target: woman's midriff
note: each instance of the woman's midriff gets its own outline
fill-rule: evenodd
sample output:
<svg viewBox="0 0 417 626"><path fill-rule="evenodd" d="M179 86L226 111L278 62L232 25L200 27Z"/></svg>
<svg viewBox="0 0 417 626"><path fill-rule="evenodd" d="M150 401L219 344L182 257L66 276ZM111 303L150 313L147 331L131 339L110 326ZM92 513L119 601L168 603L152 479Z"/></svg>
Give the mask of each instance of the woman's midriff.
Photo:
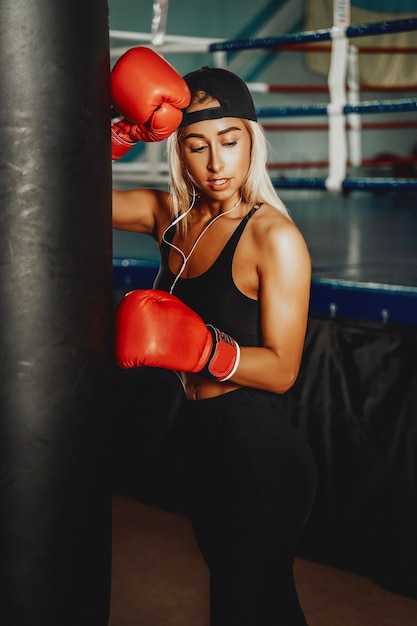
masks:
<svg viewBox="0 0 417 626"><path fill-rule="evenodd" d="M195 400L206 399L218 396L240 388L242 386L228 381L223 383L213 380L209 380L196 375L187 373L188 374L183 373L182 376L183 381L187 398Z"/></svg>

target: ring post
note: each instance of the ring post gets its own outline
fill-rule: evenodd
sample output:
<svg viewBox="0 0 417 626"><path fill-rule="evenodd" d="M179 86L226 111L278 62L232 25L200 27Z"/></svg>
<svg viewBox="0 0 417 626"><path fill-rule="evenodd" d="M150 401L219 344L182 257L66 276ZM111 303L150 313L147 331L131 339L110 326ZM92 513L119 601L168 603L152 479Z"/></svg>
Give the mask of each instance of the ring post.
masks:
<svg viewBox="0 0 417 626"><path fill-rule="evenodd" d="M109 399L106 395L110 365L111 293L111 165L109 131L109 71L108 8L106 0L37 0L2 0L0 7L0 46L2 65L0 76L0 417L1 466L0 479L0 609L2 625L21 626L104 626L108 623L111 552L111 495L109 471Z"/></svg>
<svg viewBox="0 0 417 626"><path fill-rule="evenodd" d="M330 65L328 81L330 100L328 108L329 130L329 172L326 182L327 189L331 191L339 191L346 174L347 151L346 120L343 109L346 104L346 75L349 43L345 33L350 21L350 0L334 0L334 25L332 31L332 41Z"/></svg>

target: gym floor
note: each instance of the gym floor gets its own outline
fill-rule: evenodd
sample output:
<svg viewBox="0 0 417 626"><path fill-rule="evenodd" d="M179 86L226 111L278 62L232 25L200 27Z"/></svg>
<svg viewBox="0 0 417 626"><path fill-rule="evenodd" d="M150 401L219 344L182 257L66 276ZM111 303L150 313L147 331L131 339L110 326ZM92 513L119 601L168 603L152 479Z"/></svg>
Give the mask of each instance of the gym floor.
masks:
<svg viewBox="0 0 417 626"><path fill-rule="evenodd" d="M113 501L113 569L110 626L162 626L209 626L208 611L208 577L206 568L196 545L189 518L114 494ZM299 595L309 626L414 626L417 622L417 601L392 593L382 588L369 579L317 563L301 559L296 559L294 572Z"/></svg>

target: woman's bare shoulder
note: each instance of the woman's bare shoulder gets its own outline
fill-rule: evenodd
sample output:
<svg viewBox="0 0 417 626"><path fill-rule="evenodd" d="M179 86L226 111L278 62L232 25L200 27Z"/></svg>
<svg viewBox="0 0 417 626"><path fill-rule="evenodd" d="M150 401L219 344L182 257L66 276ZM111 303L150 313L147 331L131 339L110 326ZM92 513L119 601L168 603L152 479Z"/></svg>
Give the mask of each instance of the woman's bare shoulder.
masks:
<svg viewBox="0 0 417 626"><path fill-rule="evenodd" d="M253 218L253 234L257 239L259 245L270 242L282 240L286 238L298 238L302 236L298 228L291 218L274 207L269 205L262 205L262 210L257 211Z"/></svg>

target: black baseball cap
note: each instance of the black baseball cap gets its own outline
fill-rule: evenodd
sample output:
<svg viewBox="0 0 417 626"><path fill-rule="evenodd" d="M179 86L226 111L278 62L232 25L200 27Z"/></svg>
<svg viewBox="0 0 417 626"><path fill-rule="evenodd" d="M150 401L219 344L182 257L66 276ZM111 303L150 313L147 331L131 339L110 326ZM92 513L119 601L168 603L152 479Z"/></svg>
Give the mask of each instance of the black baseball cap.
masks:
<svg viewBox="0 0 417 626"><path fill-rule="evenodd" d="M200 121L223 118L224 117L234 117L257 121L256 113L251 94L245 82L235 74L227 70L220 68L211 68L206 66L198 70L190 73L183 77L191 92L199 91L203 91L212 96L219 101L220 106L193 111L191 112L183 111L183 119L180 126L186 126Z"/></svg>

